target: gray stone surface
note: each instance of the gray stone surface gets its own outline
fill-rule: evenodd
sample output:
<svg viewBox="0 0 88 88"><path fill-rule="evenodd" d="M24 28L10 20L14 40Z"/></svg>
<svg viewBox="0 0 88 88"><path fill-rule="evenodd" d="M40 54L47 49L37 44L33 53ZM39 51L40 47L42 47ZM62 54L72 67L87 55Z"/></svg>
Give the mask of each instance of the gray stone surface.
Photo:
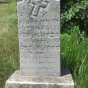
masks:
<svg viewBox="0 0 88 88"><path fill-rule="evenodd" d="M44 77L38 76L24 76L18 71L17 71L7 80L6 85L6 87L4 88L74 88L74 82L73 82L71 74L70 74L63 76L58 77L54 77L50 76L52 77L48 77L42 76Z"/></svg>
<svg viewBox="0 0 88 88"><path fill-rule="evenodd" d="M15 72L6 82L5 88L74 88L74 82L73 82L71 74L60 76L61 72L60 61L60 1L58 0L22 0L17 3L18 24L19 30L19 41L20 59L20 70Z"/></svg>
<svg viewBox="0 0 88 88"><path fill-rule="evenodd" d="M17 4L18 19L19 29L19 38L20 56L20 69L23 74L23 75L27 75L34 76L32 75L47 76L59 76L60 74L60 1L54 0L22 0L24 1L19 1Z"/></svg>

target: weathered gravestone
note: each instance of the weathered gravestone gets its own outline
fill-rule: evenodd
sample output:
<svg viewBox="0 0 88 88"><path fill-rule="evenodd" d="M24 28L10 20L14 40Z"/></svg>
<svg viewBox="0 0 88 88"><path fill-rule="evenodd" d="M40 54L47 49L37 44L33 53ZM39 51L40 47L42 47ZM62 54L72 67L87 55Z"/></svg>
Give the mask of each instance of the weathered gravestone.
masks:
<svg viewBox="0 0 88 88"><path fill-rule="evenodd" d="M18 7L19 26L19 33L20 47L21 65L21 72L26 75L26 74L28 75L51 76L56 76L60 75L60 42L60 33L59 26L60 28L59 21L59 4L54 2L55 1L39 0L28 0L23 2L25 3L23 4L19 4ZM51 3L52 7L49 6ZM56 4L53 4L54 3Z"/></svg>
<svg viewBox="0 0 88 88"><path fill-rule="evenodd" d="M18 23L19 27L19 41L20 59L20 70L15 72L11 77L6 83L6 88L74 88L74 84L71 75L69 75L59 76L61 75L60 58L60 1L56 0L22 0L24 1L19 1L17 4Z"/></svg>

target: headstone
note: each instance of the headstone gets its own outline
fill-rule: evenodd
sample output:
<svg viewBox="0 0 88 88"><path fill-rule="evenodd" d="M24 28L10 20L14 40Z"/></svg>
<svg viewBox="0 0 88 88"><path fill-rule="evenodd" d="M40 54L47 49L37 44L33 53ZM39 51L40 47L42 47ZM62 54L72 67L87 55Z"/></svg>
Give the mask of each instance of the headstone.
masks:
<svg viewBox="0 0 88 88"><path fill-rule="evenodd" d="M67 75L61 76L60 56L60 1L56 0L22 0L17 3L17 9L19 33L19 41L20 59L20 70L15 72L7 81L6 84L6 88L74 88L74 84L71 75Z"/></svg>
<svg viewBox="0 0 88 88"><path fill-rule="evenodd" d="M59 26L60 18L60 11L59 13L60 5L56 1L50 0L25 0L23 4L19 3L18 6L19 30L19 37L20 43L19 41L20 49L20 56L21 60L20 65L21 70L24 75L35 75L52 76L59 76L60 74L60 24Z"/></svg>

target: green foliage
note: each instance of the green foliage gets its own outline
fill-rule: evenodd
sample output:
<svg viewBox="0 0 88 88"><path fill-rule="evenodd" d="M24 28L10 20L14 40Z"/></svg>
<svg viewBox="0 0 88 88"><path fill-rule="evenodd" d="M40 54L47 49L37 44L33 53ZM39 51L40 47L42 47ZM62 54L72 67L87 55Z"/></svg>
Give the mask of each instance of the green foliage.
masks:
<svg viewBox="0 0 88 88"><path fill-rule="evenodd" d="M79 27L74 27L71 33L72 34L69 34L65 33L61 35L61 56L65 67L68 67L71 71L73 75L74 81L75 79L76 88L88 88L87 81L88 83L88 77L87 73L88 75L88 69L87 71L88 65L88 39L87 37L86 39L84 34L80 34Z"/></svg>
<svg viewBox="0 0 88 88"><path fill-rule="evenodd" d="M88 14L87 16L88 12L88 1L86 0L75 1L71 0L72 1L66 0L68 2L64 3L64 4L61 9L61 30L62 32L66 32L72 28L74 26L79 26L79 27L81 31L85 31L87 34L88 30L87 27L88 29L88 19L87 21L88 17Z"/></svg>
<svg viewBox="0 0 88 88"><path fill-rule="evenodd" d="M87 34L88 36L88 19L87 21L88 17L88 0L61 0L61 33L62 31L61 40L61 56L65 67L67 66L71 71L76 84L76 88L88 88L88 83L87 85L88 79L88 69L87 71L88 65L88 39L86 35L84 34Z"/></svg>
<svg viewBox="0 0 88 88"><path fill-rule="evenodd" d="M16 9L16 3L11 2L10 4L0 4L0 13L1 11L0 16L0 88L4 88L4 85L7 78L8 80L8 78L13 72L13 71L17 69L19 65L19 61L18 60L19 56L18 53L19 55L18 41L18 37L17 24Z"/></svg>

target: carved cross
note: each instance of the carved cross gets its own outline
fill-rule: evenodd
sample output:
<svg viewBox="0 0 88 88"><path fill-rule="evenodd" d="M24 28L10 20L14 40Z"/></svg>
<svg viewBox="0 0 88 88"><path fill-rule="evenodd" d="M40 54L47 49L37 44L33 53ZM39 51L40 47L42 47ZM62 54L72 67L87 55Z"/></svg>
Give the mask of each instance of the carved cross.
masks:
<svg viewBox="0 0 88 88"><path fill-rule="evenodd" d="M38 0L36 1L31 1L31 2L33 5L32 14L33 16L37 16L39 12L40 8L46 8L48 4L48 1L44 0Z"/></svg>

